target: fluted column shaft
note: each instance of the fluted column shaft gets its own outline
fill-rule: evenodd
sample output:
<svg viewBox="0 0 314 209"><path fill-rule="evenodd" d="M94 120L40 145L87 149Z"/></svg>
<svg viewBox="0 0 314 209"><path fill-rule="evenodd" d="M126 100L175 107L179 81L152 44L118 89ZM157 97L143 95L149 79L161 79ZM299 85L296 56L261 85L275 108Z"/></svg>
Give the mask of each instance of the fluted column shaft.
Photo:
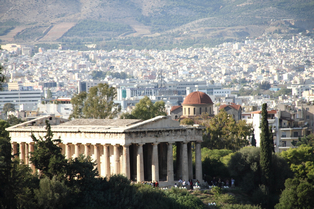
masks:
<svg viewBox="0 0 314 209"><path fill-rule="evenodd" d="M79 156L79 152L80 144L78 143L76 144L75 145L75 158L78 158Z"/></svg>
<svg viewBox="0 0 314 209"><path fill-rule="evenodd" d="M34 144L32 141L29 145L29 148L30 156L33 151L34 153ZM30 166L33 171L33 174L35 174L36 170L34 164L31 162L30 161Z"/></svg>
<svg viewBox="0 0 314 209"><path fill-rule="evenodd" d="M119 153L119 146L121 145L114 145L114 174L119 174L119 164L120 166L119 162L120 164Z"/></svg>
<svg viewBox="0 0 314 209"><path fill-rule="evenodd" d="M143 154L143 144L138 144L137 161L137 182L141 182L144 181L144 171Z"/></svg>
<svg viewBox="0 0 314 209"><path fill-rule="evenodd" d="M71 144L66 144L66 157L67 159L71 159Z"/></svg>
<svg viewBox="0 0 314 209"><path fill-rule="evenodd" d="M14 157L15 158L19 157L18 156L18 149L17 144L18 143L14 142L12 144L12 154Z"/></svg>
<svg viewBox="0 0 314 209"><path fill-rule="evenodd" d="M189 179L193 179L193 171L192 156L192 147L191 142L189 142L187 148L188 146L188 167Z"/></svg>
<svg viewBox="0 0 314 209"><path fill-rule="evenodd" d="M100 173L100 157L99 153L98 146L96 143L94 146L94 158L96 162L96 167L99 173Z"/></svg>
<svg viewBox="0 0 314 209"><path fill-rule="evenodd" d="M27 143L25 143L25 164L28 165L29 165L29 156L30 158L29 153L29 144Z"/></svg>
<svg viewBox="0 0 314 209"><path fill-rule="evenodd" d="M130 178L130 158L129 149L129 145L124 145L123 148L123 166L124 170L123 173L129 180Z"/></svg>
<svg viewBox="0 0 314 209"><path fill-rule="evenodd" d="M84 144L84 153L85 157L89 156L89 145L88 144Z"/></svg>
<svg viewBox="0 0 314 209"><path fill-rule="evenodd" d="M158 151L158 145L156 142L154 145L153 143L152 158L152 181L159 181L159 172Z"/></svg>
<svg viewBox="0 0 314 209"><path fill-rule="evenodd" d="M173 166L173 150L172 145L174 144L170 143L169 142L167 149L167 179L168 183L174 181Z"/></svg>
<svg viewBox="0 0 314 209"><path fill-rule="evenodd" d="M110 161L109 152L108 148L109 149L108 145L104 145L103 147L104 157L104 170L103 174L104 173L103 175L106 177L109 177L110 175Z"/></svg>
<svg viewBox="0 0 314 209"><path fill-rule="evenodd" d="M202 170L201 153L201 144L198 142L196 142L195 159L195 169L196 179L200 181L204 180L202 178Z"/></svg>
<svg viewBox="0 0 314 209"><path fill-rule="evenodd" d="M187 147L187 143L182 143L182 147L183 145L182 150L182 179L187 181L188 179L188 158Z"/></svg>
<svg viewBox="0 0 314 209"><path fill-rule="evenodd" d="M20 154L19 152L20 155L19 156L21 165L22 164L26 163L25 162L25 142L21 142L20 145Z"/></svg>

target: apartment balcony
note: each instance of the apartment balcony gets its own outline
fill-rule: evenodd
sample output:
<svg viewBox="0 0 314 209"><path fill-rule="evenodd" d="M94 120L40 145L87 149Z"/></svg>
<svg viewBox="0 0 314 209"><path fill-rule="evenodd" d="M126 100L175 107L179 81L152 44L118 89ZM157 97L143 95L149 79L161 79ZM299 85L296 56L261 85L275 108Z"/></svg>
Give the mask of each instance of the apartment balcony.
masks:
<svg viewBox="0 0 314 209"><path fill-rule="evenodd" d="M300 137L302 138L302 136L297 136L296 137L292 136L281 136L280 139L283 140L298 140L299 138Z"/></svg>

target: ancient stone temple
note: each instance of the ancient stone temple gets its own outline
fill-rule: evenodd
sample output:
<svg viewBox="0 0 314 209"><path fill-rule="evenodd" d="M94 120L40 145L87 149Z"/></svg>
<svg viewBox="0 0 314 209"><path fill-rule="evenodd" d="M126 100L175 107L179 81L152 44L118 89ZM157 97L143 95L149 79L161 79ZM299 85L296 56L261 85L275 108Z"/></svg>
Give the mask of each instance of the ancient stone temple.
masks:
<svg viewBox="0 0 314 209"><path fill-rule="evenodd" d="M173 120L169 117L165 116L159 116L145 121L134 119L78 119L64 123L62 119L51 116L46 116L7 128L10 133L11 141L14 155L18 153L22 163L28 164L32 166L29 160L30 152L34 151L34 144L31 138L31 132L37 137L46 135L45 124L45 120L49 120L55 138L61 138L62 142L61 146L62 152L68 159L77 157L81 154L90 156L96 161L98 170L101 176L109 176L113 174L122 174L134 181L140 182L145 181L158 181L163 185L173 185L175 180L180 178L185 180L192 179L202 180L201 148L202 136L202 128L198 126L180 126L179 122ZM193 150L195 153L195 173L193 168L192 159ZM173 151L176 146L176 156L174 160Z"/></svg>

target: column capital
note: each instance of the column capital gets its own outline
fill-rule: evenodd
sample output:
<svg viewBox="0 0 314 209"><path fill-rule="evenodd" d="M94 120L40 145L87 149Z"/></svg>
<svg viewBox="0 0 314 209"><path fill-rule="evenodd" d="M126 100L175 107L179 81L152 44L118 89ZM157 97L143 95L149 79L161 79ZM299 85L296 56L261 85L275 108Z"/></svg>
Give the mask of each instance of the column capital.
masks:
<svg viewBox="0 0 314 209"><path fill-rule="evenodd" d="M153 142L152 145L156 145L160 144L160 142Z"/></svg>
<svg viewBox="0 0 314 209"><path fill-rule="evenodd" d="M137 146L142 146L146 143L137 143Z"/></svg>
<svg viewBox="0 0 314 209"><path fill-rule="evenodd" d="M124 144L120 146L127 147L128 147L132 145L133 144Z"/></svg>

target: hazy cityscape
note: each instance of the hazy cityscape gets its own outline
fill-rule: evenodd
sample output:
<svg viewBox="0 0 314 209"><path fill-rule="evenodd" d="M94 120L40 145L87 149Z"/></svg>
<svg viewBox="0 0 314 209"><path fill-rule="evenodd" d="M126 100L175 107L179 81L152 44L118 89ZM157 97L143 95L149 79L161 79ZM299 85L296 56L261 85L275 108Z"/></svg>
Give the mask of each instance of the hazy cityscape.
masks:
<svg viewBox="0 0 314 209"><path fill-rule="evenodd" d="M46 209L69 208L79 209L102 208L112 208L245 209L275 209L314 208L314 38L313 3L305 0L258 1L252 0L198 1L178 0L138 1L112 1L108 0L80 1L76 0L50 2L21 0L19 4L9 1L0 2L0 127L0 208Z"/></svg>

